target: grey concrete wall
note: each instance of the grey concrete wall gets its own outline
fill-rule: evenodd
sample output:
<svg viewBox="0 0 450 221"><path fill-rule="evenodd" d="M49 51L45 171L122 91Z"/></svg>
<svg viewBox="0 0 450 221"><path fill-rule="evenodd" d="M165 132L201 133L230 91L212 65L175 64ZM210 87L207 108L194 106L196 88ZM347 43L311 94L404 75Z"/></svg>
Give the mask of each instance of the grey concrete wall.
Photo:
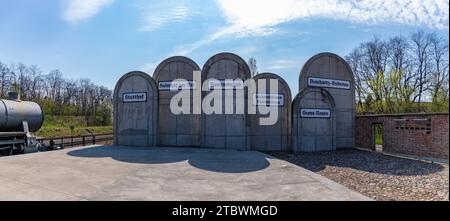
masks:
<svg viewBox="0 0 450 221"><path fill-rule="evenodd" d="M295 152L304 151L304 152L325 151L336 150L336 135L335 104L330 93L323 89L319 88L306 88L299 93L295 98L293 102L293 117L292 140L292 147ZM309 118L301 117L300 110L302 109L327 109L331 110L331 114L330 118Z"/></svg>
<svg viewBox="0 0 450 221"><path fill-rule="evenodd" d="M200 114L184 114L174 115L170 109L170 100L179 92L177 91L159 90L159 128L157 145L162 146L200 146L200 131L201 125ZM159 82L170 82L179 79L184 79L190 81L194 80L193 77L193 71L200 71L199 66L189 58L180 56L176 56L167 59L160 63L154 72L153 77L159 86ZM193 113L193 91L191 91L191 99L190 103L191 109L191 113ZM201 86L201 82L196 82L198 88Z"/></svg>
<svg viewBox="0 0 450 221"><path fill-rule="evenodd" d="M355 91L354 77L350 67L346 61L337 55L330 53L321 53L314 56L306 62L301 71L299 82L299 91L301 91L308 87L308 77L315 77L340 80L349 81L351 86L348 90L344 89L328 88L323 88L331 94L335 102L336 106L334 110L336 117L337 132L336 133L336 149L353 148L355 145Z"/></svg>
<svg viewBox="0 0 450 221"><path fill-rule="evenodd" d="M207 115L202 112L202 133L201 147L234 149L243 150L248 150L250 143L248 139L249 121L246 114L220 115ZM202 81L207 84L210 78L214 78L219 80L224 79L240 79L244 81L251 78L250 70L246 62L240 57L234 54L228 53L220 53L210 58L205 64L202 69ZM247 113L247 94L245 89L244 95L245 113ZM222 111L225 112L225 93L222 94L223 100ZM233 92L233 110L236 106L235 92ZM202 98L204 98L211 91L202 92Z"/></svg>
<svg viewBox="0 0 450 221"><path fill-rule="evenodd" d="M134 71L122 76L116 85L114 92L114 144L122 146L154 146L156 143L158 111L158 91L157 86L153 79L150 76L143 72ZM130 102L125 103L123 100L123 93L146 93L147 101L145 102Z"/></svg>
<svg viewBox="0 0 450 221"><path fill-rule="evenodd" d="M278 94L282 94L284 97L284 105L278 107L278 114L277 123L273 125L260 125L260 118L268 116L261 114L257 107L257 115L249 115L250 121L250 141L252 150L271 151L286 151L290 150L291 136L291 115L292 95L289 86L284 79L277 75L272 73L261 73L252 78L256 81L256 93L259 93L258 80L261 79L266 79L265 93L270 94L270 80L274 79L278 81ZM251 93L249 97L253 99L255 93Z"/></svg>

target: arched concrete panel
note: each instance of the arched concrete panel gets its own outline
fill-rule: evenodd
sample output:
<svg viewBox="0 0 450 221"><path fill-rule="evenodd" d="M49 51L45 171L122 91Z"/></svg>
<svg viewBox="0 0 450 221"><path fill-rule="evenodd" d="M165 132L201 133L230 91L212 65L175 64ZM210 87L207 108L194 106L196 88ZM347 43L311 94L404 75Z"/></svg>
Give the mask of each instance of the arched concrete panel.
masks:
<svg viewBox="0 0 450 221"><path fill-rule="evenodd" d="M322 88L330 93L336 104L335 110L337 126L336 143L337 149L351 148L354 147L355 141L355 82L353 73L347 62L339 56L335 54L326 52L315 55L306 62L301 71L299 81L299 92L309 87L315 87Z"/></svg>
<svg viewBox="0 0 450 221"><path fill-rule="evenodd" d="M143 72L135 71L126 74L120 78L114 89L114 123L113 127L114 139L114 145L127 146L155 146L158 127L157 123L158 115L158 91L156 83L150 76Z"/></svg>
<svg viewBox="0 0 450 221"><path fill-rule="evenodd" d="M157 144L160 146L199 146L200 142L201 114L193 114L193 97L195 96L194 91L196 88L201 86L201 82L195 82L193 75L193 71L200 71L199 66L192 60L186 57L180 56L175 56L167 59L160 63L154 72L153 77L158 85L159 93L159 117L158 122L159 126L158 139ZM170 91L167 87L163 87L163 85L172 82L177 79L182 79L187 81L190 83L194 82L190 93L190 114L182 114L174 115L170 109L170 104L171 100L179 91Z"/></svg>
<svg viewBox="0 0 450 221"><path fill-rule="evenodd" d="M249 122L247 115L247 89L244 87L238 87L233 84L232 88L232 103L226 104L224 101L231 98L226 95L226 91L230 92L230 89L222 89L222 110L221 114L206 114L202 111L202 129L201 147L249 150L249 142L248 138ZM202 85L208 86L211 79L222 80L230 79L235 80L240 80L244 82L251 77L250 70L246 62L240 56L230 53L221 53L211 57L204 65L202 71ZM244 112L236 115L237 103L244 103ZM207 91L202 91L202 100L213 91L209 90ZM232 109L234 114L224 114L227 108ZM237 96L238 93L244 96Z"/></svg>
<svg viewBox="0 0 450 221"><path fill-rule="evenodd" d="M293 106L292 147L295 152L305 152L325 151L336 150L336 136L335 103L330 93L322 88L306 88L299 93L294 99L292 106Z"/></svg>
<svg viewBox="0 0 450 221"><path fill-rule="evenodd" d="M252 150L271 151L287 151L291 150L291 122L292 118L291 113L292 97L290 88L286 81L278 75L271 73L262 73L253 77L256 84L256 90L251 94L249 98L253 99L253 103L256 107L257 111L255 115L249 115L250 121L250 141ZM258 109L259 105L264 105L264 103L260 103L256 101L256 94L260 95L262 94L269 95L271 100L273 96L278 96L278 100L277 107L278 114L277 121L274 125L260 125L260 119L269 116L266 114L262 114ZM278 90L274 95L270 90L270 80L277 80ZM265 92L260 91L258 82L260 79L265 80Z"/></svg>

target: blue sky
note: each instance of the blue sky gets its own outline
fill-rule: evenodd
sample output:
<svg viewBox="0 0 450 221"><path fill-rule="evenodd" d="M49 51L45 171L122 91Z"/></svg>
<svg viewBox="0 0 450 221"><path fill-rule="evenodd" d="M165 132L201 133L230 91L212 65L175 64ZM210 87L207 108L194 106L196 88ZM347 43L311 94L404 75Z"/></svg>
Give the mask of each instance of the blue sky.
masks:
<svg viewBox="0 0 450 221"><path fill-rule="evenodd" d="M27 64L37 64L45 72L59 68L68 79L88 78L97 83L112 89L119 78L128 71L141 70L151 75L155 67L165 58L175 55L184 55L190 57L202 67L208 58L219 52L233 52L247 60L251 57L257 58L259 72L273 72L280 75L289 82L292 91L297 91L299 70L308 58L319 52L328 51L344 56L360 43L372 39L374 35L387 37L399 34L406 35L415 30L433 31L448 39L449 23L449 0L364 0L360 1L354 0L219 0L215 1L185 0L148 1L140 0L42 0L38 1L22 0L0 0L0 61L5 63L20 62Z"/></svg>

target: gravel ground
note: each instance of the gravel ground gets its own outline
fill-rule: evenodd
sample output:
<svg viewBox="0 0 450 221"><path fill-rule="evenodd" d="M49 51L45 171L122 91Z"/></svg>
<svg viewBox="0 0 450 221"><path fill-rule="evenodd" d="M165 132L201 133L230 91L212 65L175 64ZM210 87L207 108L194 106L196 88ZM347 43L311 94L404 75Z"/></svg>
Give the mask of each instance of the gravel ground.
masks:
<svg viewBox="0 0 450 221"><path fill-rule="evenodd" d="M376 200L385 201L396 200L419 201L449 201L449 170L448 165L436 164L420 161L400 158L384 155L380 153L357 150L342 150L342 151L311 153L300 153L296 154L276 152L267 153L278 158L283 159L324 176Z"/></svg>

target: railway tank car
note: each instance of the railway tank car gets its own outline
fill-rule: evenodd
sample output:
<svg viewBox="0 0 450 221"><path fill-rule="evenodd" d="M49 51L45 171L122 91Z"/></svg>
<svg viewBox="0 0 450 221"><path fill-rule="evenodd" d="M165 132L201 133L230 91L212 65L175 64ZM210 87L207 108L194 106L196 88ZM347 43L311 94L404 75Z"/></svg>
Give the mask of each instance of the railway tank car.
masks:
<svg viewBox="0 0 450 221"><path fill-rule="evenodd" d="M7 99L0 99L0 154L7 155L15 153L23 153L26 148L35 147L41 145L31 133L38 131L41 127L44 121L44 115L40 106L34 102L24 101L20 100L20 95L15 92L10 92Z"/></svg>

